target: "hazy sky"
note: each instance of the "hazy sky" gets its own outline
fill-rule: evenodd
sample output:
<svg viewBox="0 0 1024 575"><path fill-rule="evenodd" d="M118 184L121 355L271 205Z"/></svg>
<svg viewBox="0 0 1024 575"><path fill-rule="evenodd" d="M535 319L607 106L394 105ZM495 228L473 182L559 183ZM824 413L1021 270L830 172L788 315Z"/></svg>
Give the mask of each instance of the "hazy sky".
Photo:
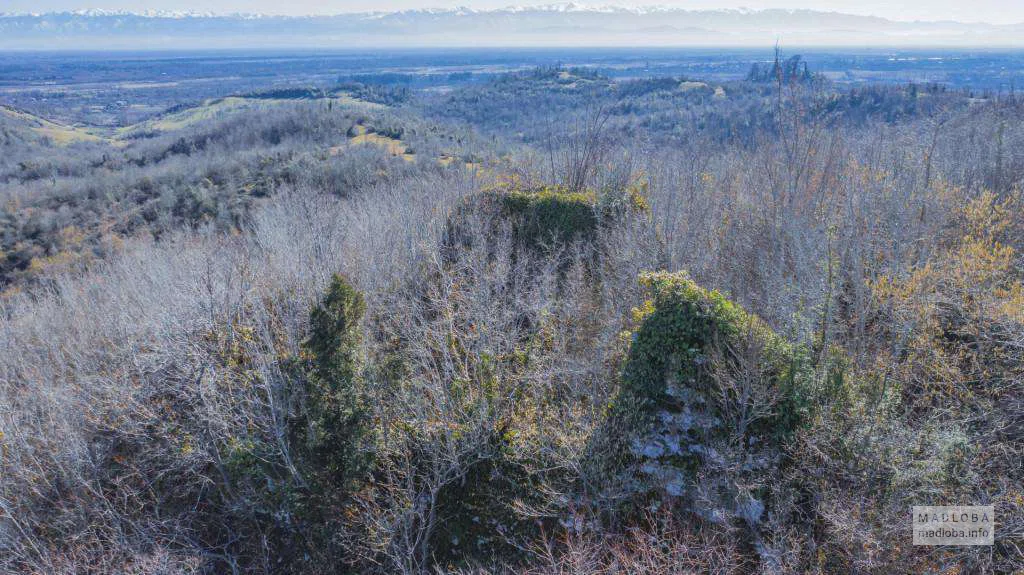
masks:
<svg viewBox="0 0 1024 575"><path fill-rule="evenodd" d="M60 11L93 8L139 11L148 10L176 10L223 13L240 12L301 15L435 7L501 8L512 4L531 5L553 3L551 0L398 0L159 0L142 2L135 0L0 0L0 12L16 13ZM873 15L900 20L943 20L980 21L1001 24L1024 22L1024 0L723 0L610 0L583 2L588 5L609 4L623 6L648 5L654 4L692 9L727 8L746 7L752 9L777 8L807 8Z"/></svg>

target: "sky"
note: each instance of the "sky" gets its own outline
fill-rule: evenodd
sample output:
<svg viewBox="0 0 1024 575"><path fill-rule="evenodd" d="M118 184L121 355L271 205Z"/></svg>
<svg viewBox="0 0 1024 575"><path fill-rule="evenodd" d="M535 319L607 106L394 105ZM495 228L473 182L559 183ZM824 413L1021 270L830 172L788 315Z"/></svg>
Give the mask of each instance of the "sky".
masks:
<svg viewBox="0 0 1024 575"><path fill-rule="evenodd" d="M513 4L528 5L561 3L565 0L290 0L283 2L279 0L153 0L144 2L133 0L0 0L0 13L33 13L87 9L126 10L136 12L159 10L229 13L237 12L293 15L330 14L347 12L386 11L425 8L449 8L463 6L478 9L502 8ZM878 16L896 20L951 20L1005 24L1024 22L1024 0L731 0L598 0L580 2L589 5L643 6L652 4L690 9L738 8L760 9L775 8L802 8Z"/></svg>

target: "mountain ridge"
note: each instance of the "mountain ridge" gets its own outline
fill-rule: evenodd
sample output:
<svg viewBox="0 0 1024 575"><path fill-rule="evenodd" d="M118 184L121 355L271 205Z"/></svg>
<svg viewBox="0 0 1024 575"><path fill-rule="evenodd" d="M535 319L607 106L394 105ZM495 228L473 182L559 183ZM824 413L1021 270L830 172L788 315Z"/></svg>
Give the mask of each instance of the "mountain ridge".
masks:
<svg viewBox="0 0 1024 575"><path fill-rule="evenodd" d="M286 16L250 13L223 14L148 10L141 13L95 9L37 14L0 14L0 49L199 48L256 47L579 46L734 46L761 45L782 41L788 45L849 46L979 46L1024 47L1024 24L997 24L950 21L898 21L880 17L806 9L735 9L689 10L665 6L623 7L612 5L593 6L571 3L519 6L490 10L463 8L341 13L333 15Z"/></svg>

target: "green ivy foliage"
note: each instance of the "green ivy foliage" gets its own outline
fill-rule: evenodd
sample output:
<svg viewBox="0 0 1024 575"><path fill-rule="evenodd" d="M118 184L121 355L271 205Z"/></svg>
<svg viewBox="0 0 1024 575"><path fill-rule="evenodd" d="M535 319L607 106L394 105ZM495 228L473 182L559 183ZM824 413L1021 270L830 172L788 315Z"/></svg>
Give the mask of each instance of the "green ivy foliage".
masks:
<svg viewBox="0 0 1024 575"><path fill-rule="evenodd" d="M508 181L466 199L457 207L449 218L444 242L446 258L457 259L462 251L472 246L478 230L471 222L473 217L481 217L485 227L484 241L489 242L492 234L506 225L510 226L513 241L524 250L535 255L548 256L552 245L574 243L593 246L601 229L632 215L647 213L649 209L646 196L648 190L646 180L640 180L623 190L607 190L600 193L588 190L576 193L561 185L523 186L515 177Z"/></svg>
<svg viewBox="0 0 1024 575"><path fill-rule="evenodd" d="M565 242L579 240L593 240L599 224L595 195L591 193L570 192L560 187L552 186L529 192L517 191L508 192L501 197L503 215L516 221L514 231L516 240L531 249L536 250L555 239Z"/></svg>
<svg viewBox="0 0 1024 575"><path fill-rule="evenodd" d="M618 510L630 516L664 503L679 504L714 523L741 520L754 527L775 504L767 487L747 488L774 474L785 464L785 446L809 419L813 372L803 350L775 334L768 325L716 291L702 288L685 273L643 273L639 280L649 297L634 313L635 331L623 334L629 346L622 367L620 392L610 407L605 429L593 438L591 465L613 489L627 494Z"/></svg>
<svg viewBox="0 0 1024 575"><path fill-rule="evenodd" d="M805 413L805 403L802 388L806 375L803 352L776 334L759 318L747 312L718 292L700 287L685 272L675 273L658 272L642 274L640 282L650 296L643 307L634 311L638 327L634 334L622 376L623 392L632 396L644 410L652 411L661 408L670 408L677 403L677 389L689 389L700 395L716 416L724 406L715 404L723 400L712 374L712 358L729 363L740 362L739 354L754 347L763 381L777 392L779 400L773 415L758 423L762 430L777 439L788 437L798 426Z"/></svg>
<svg viewBox="0 0 1024 575"><path fill-rule="evenodd" d="M482 240L489 245L494 234L506 224L510 226L514 242L532 254L547 255L547 248L557 242L592 241L596 237L601 220L595 196L590 193L572 193L559 186L548 186L525 190L514 183L498 186L467 198L456 208L450 217L446 229L445 244L446 258L457 259L461 253L473 246L478 230L472 219L479 216L486 227Z"/></svg>

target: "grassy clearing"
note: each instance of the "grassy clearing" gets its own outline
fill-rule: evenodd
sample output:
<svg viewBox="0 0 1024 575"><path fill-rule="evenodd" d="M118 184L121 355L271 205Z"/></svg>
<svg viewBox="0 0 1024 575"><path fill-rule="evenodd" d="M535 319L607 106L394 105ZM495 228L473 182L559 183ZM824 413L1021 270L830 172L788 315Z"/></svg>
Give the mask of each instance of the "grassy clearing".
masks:
<svg viewBox="0 0 1024 575"><path fill-rule="evenodd" d="M441 165L446 167L460 163L469 171L478 171L482 173L484 167L482 163L470 161L463 161L460 157L445 153L441 155L438 161Z"/></svg>
<svg viewBox="0 0 1024 575"><path fill-rule="evenodd" d="M349 137L347 144L329 148L329 152L332 156L343 153L346 149L353 146L368 145L376 146L386 151L393 157L399 157L408 162L414 162L418 156L410 150L408 143L401 139L388 136L371 130L366 125L357 125L353 127L354 134ZM460 163L468 170L474 171L483 169L482 164L469 161L464 161L458 156L447 153L443 153L436 159L439 164L446 167Z"/></svg>
<svg viewBox="0 0 1024 575"><path fill-rule="evenodd" d="M407 161L415 161L415 153L407 153L408 147L402 140L391 138L374 133L364 133L353 137L350 141L350 145L364 145L366 144L375 145L388 151L391 155L402 158Z"/></svg>
<svg viewBox="0 0 1024 575"><path fill-rule="evenodd" d="M688 91L707 87L707 84L705 82L695 81L684 81L679 84L680 91Z"/></svg>
<svg viewBox="0 0 1024 575"><path fill-rule="evenodd" d="M158 118L122 128L118 130L118 136L124 136L139 130L173 131L183 129L204 122L216 119L226 114L253 109L264 109L280 105L291 100L260 100L237 97L228 97L220 99L209 100L196 107L165 115Z"/></svg>
<svg viewBox="0 0 1024 575"><path fill-rule="evenodd" d="M21 110L0 105L0 114L59 146L66 146L74 143L107 141L115 145L124 145L132 135L150 131L169 132L181 130L243 111L273 109L299 100L286 98L274 99L265 99L232 96L223 98L210 99L197 106L157 117L111 131L97 128L87 128L72 126L49 120ZM381 104L359 100L346 93L339 93L329 98L315 100L344 109L373 110L387 108ZM413 158L411 154L405 154L405 144L384 142L387 138L371 134L360 143L368 142L392 149L401 145L402 149L394 154L405 156L411 162Z"/></svg>
<svg viewBox="0 0 1024 575"><path fill-rule="evenodd" d="M266 99L231 96L230 97L207 100L198 106L118 129L117 136L124 137L136 132L154 130L165 132L180 130L242 111L271 109L301 100L286 98ZM340 94L335 97L318 99L317 102L330 103L343 108L368 109L380 109L386 106L356 99L347 94Z"/></svg>
<svg viewBox="0 0 1024 575"><path fill-rule="evenodd" d="M29 113L4 106L0 106L0 114L17 122L40 136L48 139L57 145L63 146L78 142L89 141L98 141L105 138L90 130L58 123L34 115Z"/></svg>
<svg viewBox="0 0 1024 575"><path fill-rule="evenodd" d="M332 156L340 153L347 147L365 145L372 145L377 146L385 150L391 155L395 157L400 157L404 160L410 162L415 161L416 157L415 153L410 153L408 145L400 139L387 136L374 132L369 131L367 127L362 125L354 126L355 134L350 137L346 146L335 146L330 149Z"/></svg>

